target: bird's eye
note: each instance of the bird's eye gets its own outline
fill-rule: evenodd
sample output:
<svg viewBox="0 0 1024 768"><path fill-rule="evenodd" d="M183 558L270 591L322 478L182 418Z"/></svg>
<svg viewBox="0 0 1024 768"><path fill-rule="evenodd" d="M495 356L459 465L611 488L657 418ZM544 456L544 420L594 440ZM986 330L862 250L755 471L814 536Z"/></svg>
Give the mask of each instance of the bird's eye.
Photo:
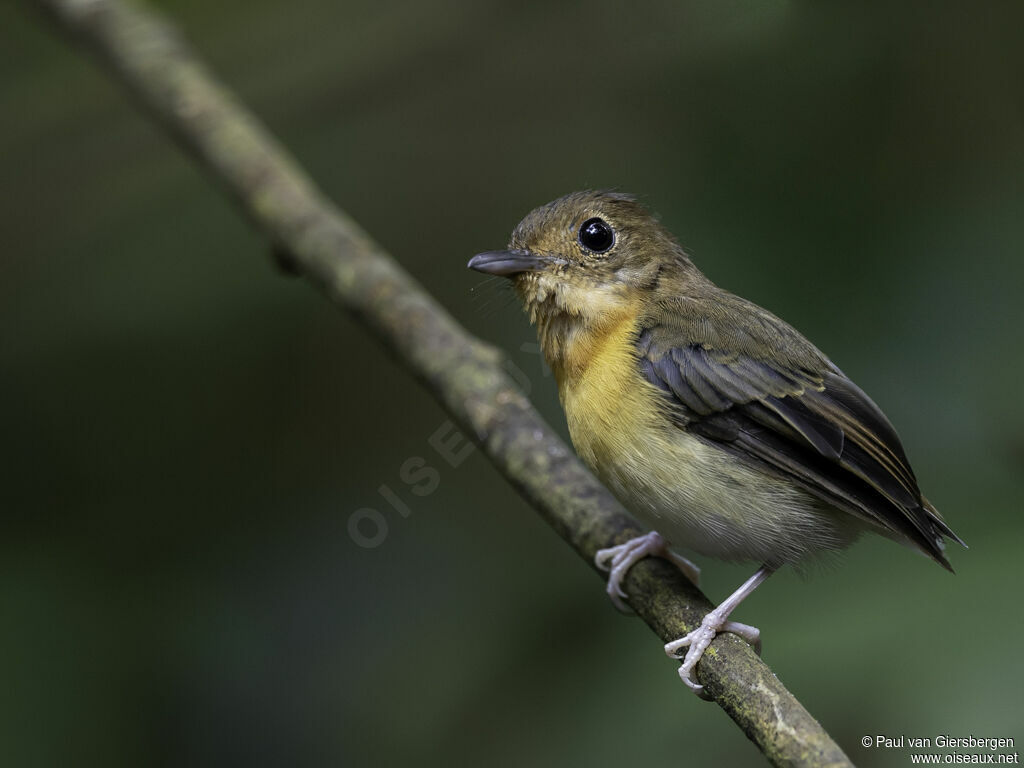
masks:
<svg viewBox="0 0 1024 768"><path fill-rule="evenodd" d="M615 241L615 233L611 226L601 218L590 218L581 225L578 235L578 240L583 247L594 253L604 253L612 247Z"/></svg>

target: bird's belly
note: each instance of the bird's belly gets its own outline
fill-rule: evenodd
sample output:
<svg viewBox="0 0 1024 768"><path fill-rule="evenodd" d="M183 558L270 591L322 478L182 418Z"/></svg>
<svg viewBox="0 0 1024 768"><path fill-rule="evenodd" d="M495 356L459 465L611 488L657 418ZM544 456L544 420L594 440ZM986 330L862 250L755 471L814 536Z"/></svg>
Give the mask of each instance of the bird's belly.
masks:
<svg viewBox="0 0 1024 768"><path fill-rule="evenodd" d="M851 521L804 490L672 424L655 404L633 402L632 407L595 409L578 402L566 405L571 437L581 457L630 512L663 535L672 545L685 547L705 555L733 561L754 561L776 566L805 559L810 554L846 547L858 534Z"/></svg>

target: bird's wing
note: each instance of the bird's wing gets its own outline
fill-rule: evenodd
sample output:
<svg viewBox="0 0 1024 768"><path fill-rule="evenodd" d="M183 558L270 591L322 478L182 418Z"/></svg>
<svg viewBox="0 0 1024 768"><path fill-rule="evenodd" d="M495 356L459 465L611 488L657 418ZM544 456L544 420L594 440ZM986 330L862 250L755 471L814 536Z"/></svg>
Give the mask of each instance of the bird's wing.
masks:
<svg viewBox="0 0 1024 768"><path fill-rule="evenodd" d="M637 349L642 374L668 396L673 414L682 428L749 458L773 472L782 475L836 506L910 540L945 567L950 567L943 553L943 535L960 541L921 494L895 430L871 399L791 327L752 304L746 307L758 310L755 322L744 327L741 333L714 333L715 317L697 317L685 328L677 317L649 321L638 336ZM761 344L752 334L769 333Z"/></svg>

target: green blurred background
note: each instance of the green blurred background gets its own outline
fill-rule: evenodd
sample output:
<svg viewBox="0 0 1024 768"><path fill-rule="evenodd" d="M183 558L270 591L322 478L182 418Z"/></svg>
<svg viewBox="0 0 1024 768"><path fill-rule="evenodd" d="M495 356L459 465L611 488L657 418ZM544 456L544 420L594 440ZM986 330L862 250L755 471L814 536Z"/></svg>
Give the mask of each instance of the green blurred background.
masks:
<svg viewBox="0 0 1024 768"><path fill-rule="evenodd" d="M22 5L0 4L0 169L0 467L0 762L4 765L494 765L759 764L759 754L719 709L690 695L646 627L613 611L599 581L477 453L452 469L429 444L446 415L363 331L301 282L283 279L237 211L113 84ZM782 572L744 604L737 618L762 627L765 660L860 765L908 765L910 750L863 749L864 734L1011 736L1024 743L1021 578L1024 431L1021 290L1024 286L1024 3L790 3L783 0L603 2L167 0L161 3L210 63L297 156L313 177L469 329L506 350L530 378L532 400L564 435L553 382L543 374L531 329L508 293L463 268L470 254L500 245L530 208L576 188L613 186L642 195L715 281L777 312L806 333L879 402L899 428L924 489L972 549L951 551L956 577L889 541L864 540L836 567L806 580ZM379 547L359 548L347 532L350 514L365 507L383 513L390 527ZM721 600L751 569L704 561L706 593ZM437 491L418 498L399 475L412 456L438 470ZM383 485L412 511L403 518L379 491Z"/></svg>

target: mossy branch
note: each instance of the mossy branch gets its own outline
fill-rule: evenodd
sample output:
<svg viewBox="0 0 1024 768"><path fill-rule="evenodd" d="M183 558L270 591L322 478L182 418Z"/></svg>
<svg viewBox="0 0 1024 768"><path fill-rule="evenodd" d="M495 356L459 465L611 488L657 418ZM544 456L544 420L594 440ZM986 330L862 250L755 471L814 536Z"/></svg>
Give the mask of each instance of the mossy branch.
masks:
<svg viewBox="0 0 1024 768"><path fill-rule="evenodd" d="M225 188L288 264L375 334L442 404L498 469L589 565L598 549L622 542L640 531L606 489L601 486L532 408L494 349L471 336L350 218L324 198L279 144L210 73L157 11L116 0L28 0L94 52L140 103L198 159L215 182ZM776 766L850 766L848 758L746 643L731 634L719 635L697 668L705 689ZM706 597L663 560L649 558L633 568L625 581L632 607L663 641L675 639L697 626L711 606ZM453 254L452 268L460 268L461 257ZM692 695L680 682L679 696Z"/></svg>

